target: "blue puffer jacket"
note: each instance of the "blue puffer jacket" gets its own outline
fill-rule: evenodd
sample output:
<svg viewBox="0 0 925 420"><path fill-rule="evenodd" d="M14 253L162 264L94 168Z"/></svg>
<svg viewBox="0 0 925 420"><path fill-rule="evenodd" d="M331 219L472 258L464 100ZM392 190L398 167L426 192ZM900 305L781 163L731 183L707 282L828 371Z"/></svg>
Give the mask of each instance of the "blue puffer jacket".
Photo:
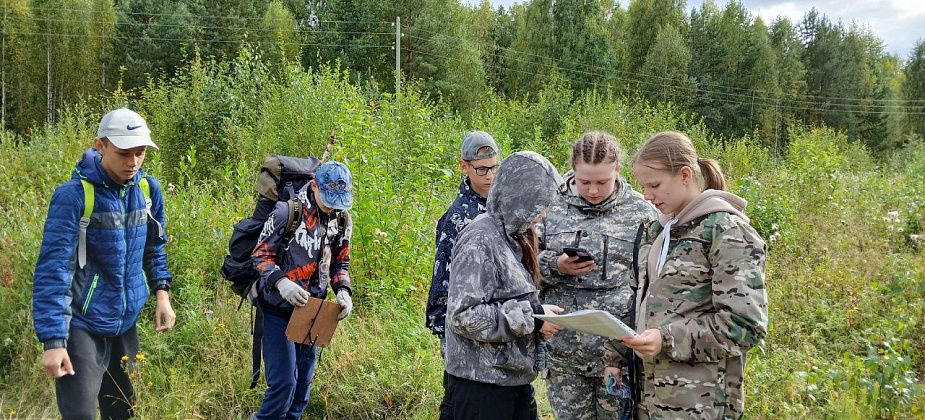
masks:
<svg viewBox="0 0 925 420"><path fill-rule="evenodd" d="M100 164L100 156L96 149L88 149L77 164L70 180L56 189L50 204L41 248L35 269L33 295L33 316L37 336L46 349L65 347L70 325L95 334L106 336L122 335L134 325L149 294L149 288L171 283L172 277L167 268L165 250L166 236L158 237L158 229L153 223L149 226L144 195L137 183L144 175L142 170L126 185L117 184L107 176ZM76 252L79 223L84 207L84 194L81 178L95 184L95 204L87 232L87 264L81 269L77 267ZM150 187L153 217L163 226L165 221L163 199L159 183L153 177L147 177Z"/></svg>

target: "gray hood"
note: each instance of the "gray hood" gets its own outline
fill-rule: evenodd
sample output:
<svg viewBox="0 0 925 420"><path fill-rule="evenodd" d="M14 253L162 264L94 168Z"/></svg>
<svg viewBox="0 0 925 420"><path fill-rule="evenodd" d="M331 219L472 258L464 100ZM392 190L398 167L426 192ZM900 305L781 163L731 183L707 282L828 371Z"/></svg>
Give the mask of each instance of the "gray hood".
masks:
<svg viewBox="0 0 925 420"><path fill-rule="evenodd" d="M522 151L511 155L502 162L496 175L487 200L487 212L502 222L507 236L526 232L532 220L549 206L563 181L557 170L545 157L530 151Z"/></svg>

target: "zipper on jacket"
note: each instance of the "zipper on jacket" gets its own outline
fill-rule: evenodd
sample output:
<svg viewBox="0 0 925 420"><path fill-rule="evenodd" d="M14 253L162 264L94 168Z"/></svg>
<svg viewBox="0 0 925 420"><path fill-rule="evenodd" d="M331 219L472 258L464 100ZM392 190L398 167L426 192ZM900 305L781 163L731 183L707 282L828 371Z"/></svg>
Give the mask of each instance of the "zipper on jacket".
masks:
<svg viewBox="0 0 925 420"><path fill-rule="evenodd" d="M86 314L91 300L98 283L99 274L95 274L92 279L90 287L89 292L83 306L82 311L83 314Z"/></svg>
<svg viewBox="0 0 925 420"><path fill-rule="evenodd" d="M128 252L128 229L127 222L126 205L124 201L129 185L126 184L121 186L119 194L119 200L122 223L123 223L123 239L126 252ZM118 331L122 333L123 321L127 308L126 301L127 285L126 278L128 258L124 259L122 274L122 292L120 298L121 298L122 310L119 319Z"/></svg>

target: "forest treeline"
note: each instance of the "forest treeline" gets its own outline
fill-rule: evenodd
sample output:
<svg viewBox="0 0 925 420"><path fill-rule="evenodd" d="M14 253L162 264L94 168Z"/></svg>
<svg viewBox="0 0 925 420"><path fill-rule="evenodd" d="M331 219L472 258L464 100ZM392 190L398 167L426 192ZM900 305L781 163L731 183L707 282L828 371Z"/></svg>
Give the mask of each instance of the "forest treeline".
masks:
<svg viewBox="0 0 925 420"><path fill-rule="evenodd" d="M782 18L767 23L734 0L722 8L710 1L690 11L683 0L633 0L625 8L613 0L533 0L507 8L494 8L485 0L478 6L463 5L457 0L419 0L395 2L382 0L327 1L321 0L2 0L2 127L22 134L47 122L54 123L66 106L82 99L102 97L115 90L131 91L159 78L169 78L197 56L220 60L233 58L246 42L282 74L291 63L310 69L331 62L350 70L357 83L375 91L394 92L396 56L403 78L463 116L495 97L528 102L550 100L542 95L555 95L555 103L569 103L588 90L656 103L671 102L679 111L697 114L713 132L728 138L750 134L779 152L785 148L790 127L830 126L881 155L899 148L913 136L925 137L925 40L920 40L906 58L886 53L883 41L859 23L836 22L812 9L798 22ZM541 136L557 132L555 115L536 127ZM400 18L401 41L396 55L396 17Z"/></svg>

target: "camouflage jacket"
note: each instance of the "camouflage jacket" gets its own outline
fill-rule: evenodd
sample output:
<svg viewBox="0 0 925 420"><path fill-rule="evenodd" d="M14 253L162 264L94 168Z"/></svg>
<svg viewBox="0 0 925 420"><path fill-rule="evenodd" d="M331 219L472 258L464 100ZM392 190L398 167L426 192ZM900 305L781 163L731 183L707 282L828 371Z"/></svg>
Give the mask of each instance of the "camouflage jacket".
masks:
<svg viewBox="0 0 925 420"><path fill-rule="evenodd" d="M633 246L639 225L656 219L657 211L621 178L613 194L603 202L593 205L580 197L570 176L566 175L567 189L558 195L548 211L547 218L539 226L540 236L540 261L542 276L540 299L544 304L555 304L570 312L585 309L606 310L629 324L632 293L629 283ZM564 329L550 340L548 362L549 368L557 371L591 377L603 377L603 367L622 364L624 358L615 352L605 351L606 338ZM595 257L598 266L582 276L563 275L557 271L556 262L564 247L582 247Z"/></svg>
<svg viewBox="0 0 925 420"><path fill-rule="evenodd" d="M765 244L741 212L745 201L729 193L721 193L738 200L737 209L695 215L672 226L666 260L659 276L649 276L652 254L658 255L658 250L650 252L667 218L651 223L644 232L639 253L639 282L633 282L638 294L637 305L638 330L660 329L664 346L660 354L643 360L643 402L640 406L640 418L739 418L744 410L743 384L745 357L749 349L765 337L767 329L767 297L764 285Z"/></svg>
<svg viewBox="0 0 925 420"><path fill-rule="evenodd" d="M549 205L561 180L554 167L544 158L532 152L519 152L508 157L500 166L489 195L487 212L470 223L460 234L453 252L449 286L445 354L445 371L454 376L484 383L506 386L525 385L536 378L537 337L541 322L535 321L532 315L541 311L532 274L521 264L522 251L514 236L528 231L533 219Z"/></svg>
<svg viewBox="0 0 925 420"><path fill-rule="evenodd" d="M426 325L436 336L444 337L447 291L450 272L451 254L458 235L476 216L485 212L486 198L482 197L472 190L470 181L467 177L460 185L458 196L438 221L436 231L436 251L432 279L425 311L426 317Z"/></svg>

